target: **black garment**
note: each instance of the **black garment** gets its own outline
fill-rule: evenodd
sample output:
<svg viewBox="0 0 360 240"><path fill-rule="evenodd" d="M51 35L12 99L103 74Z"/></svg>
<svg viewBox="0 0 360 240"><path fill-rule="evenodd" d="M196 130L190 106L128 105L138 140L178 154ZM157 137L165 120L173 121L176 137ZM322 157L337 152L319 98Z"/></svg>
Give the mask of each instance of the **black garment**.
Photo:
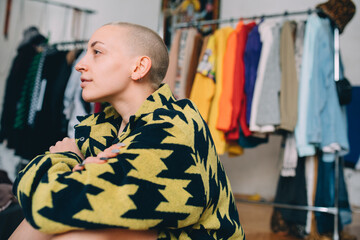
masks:
<svg viewBox="0 0 360 240"><path fill-rule="evenodd" d="M16 109L18 101L20 98L21 91L28 69L34 57L37 53L35 46L39 45L45 42L46 38L38 32L32 31L34 33L29 35L29 31L25 30L24 33L24 38L17 50L17 54L12 63L6 82L3 105L1 117L0 142L7 139L9 148L14 148L17 141L17 139L13 131L14 118L16 113ZM34 30L38 30L31 26L29 29Z"/></svg>
<svg viewBox="0 0 360 240"><path fill-rule="evenodd" d="M34 57L37 53L35 49L31 45L27 45L22 48L18 50L18 54L13 61L11 69L6 82L1 120L0 141L7 139L9 148L14 148L16 144L17 140L14 134L14 128L13 128L15 116L16 114L17 104L21 96L22 88L25 79L27 74L27 71Z"/></svg>
<svg viewBox="0 0 360 240"><path fill-rule="evenodd" d="M327 162L320 160L319 163L318 169L317 188L315 202L315 206L328 207L333 207L335 202L335 195L334 190L335 178L334 174L335 172L335 162ZM338 226L338 230L341 231L345 224L350 224L352 220L351 212L346 183L344 177L343 157L342 159L340 156L339 161L338 203L339 211ZM328 233L332 233L334 229L334 215L327 213L315 212L315 214L318 232L321 234ZM319 158L320 159L322 158L321 152Z"/></svg>
<svg viewBox="0 0 360 240"><path fill-rule="evenodd" d="M277 187L275 202L278 203L294 205L306 206L308 205L307 200L306 182L305 175L305 163L306 159L307 158L303 157L298 159L296 170L296 177L286 177L280 176ZM307 211L301 210L290 209L282 208L275 208L274 211L276 212L280 212L282 218L286 223L291 234L300 237L304 237L306 233L305 234L305 229L307 217Z"/></svg>
<svg viewBox="0 0 360 240"><path fill-rule="evenodd" d="M24 83L22 87L21 96L17 104L16 114L13 127L16 129L24 129L27 124L28 119L29 115L29 110L31 103L31 98L33 97L34 85L36 81L38 72L41 72L42 68L39 68L40 58L41 60L42 53L39 53L35 56L34 56L33 60L27 72L27 74Z"/></svg>
<svg viewBox="0 0 360 240"><path fill-rule="evenodd" d="M46 56L41 79L46 79L46 88L41 110L36 114L35 119L34 126L26 126L26 128L16 134L21 138L21 143L16 150L16 154L26 159L31 159L37 155L44 153L52 145L67 136L66 127L64 123L65 119L63 112L64 107L63 104L64 93L68 79L71 73L71 64L69 65L66 60L67 51L53 51Z"/></svg>

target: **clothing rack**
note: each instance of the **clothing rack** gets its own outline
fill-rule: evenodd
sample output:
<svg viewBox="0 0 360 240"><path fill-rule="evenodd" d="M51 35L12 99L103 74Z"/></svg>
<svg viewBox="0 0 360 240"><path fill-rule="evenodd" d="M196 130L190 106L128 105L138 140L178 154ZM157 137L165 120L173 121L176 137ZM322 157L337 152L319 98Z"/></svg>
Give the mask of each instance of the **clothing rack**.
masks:
<svg viewBox="0 0 360 240"><path fill-rule="evenodd" d="M334 176L335 180L334 189L334 207L328 207L306 206L287 204L283 204L274 202L262 201L263 202L255 201L251 201L242 199L238 199L235 201L253 204L270 205L275 207L282 208L311 211L316 212L328 213L334 215L334 225L333 240L339 240L339 231L338 226L339 208L338 204L339 196L339 170L340 172L339 163L339 153L337 150L335 153L335 165ZM205 25L211 25L223 23L231 23L236 22L242 20L252 20L268 18L281 17L291 16L298 15L309 15L313 13L320 13L323 11L320 9L310 9L303 11L298 11L290 12L286 11L282 13L263 15L259 15L247 17L221 19L205 20L184 22L175 24L172 27L173 34L175 30L181 28L199 27ZM335 25L334 32L334 80L339 80L339 30Z"/></svg>
<svg viewBox="0 0 360 240"><path fill-rule="evenodd" d="M253 16L247 17L234 18L222 19L205 20L184 22L175 24L174 24L172 28L175 29L181 28L198 27L205 25L211 25L225 23L234 22L242 20L251 20L267 18L282 17L286 16L301 15L316 13L320 12L322 10L316 9L307 9L309 10L302 11L298 11L290 12L286 11L283 13L274 14L260 15Z"/></svg>
<svg viewBox="0 0 360 240"><path fill-rule="evenodd" d="M60 7L72 9L76 11L83 12L89 14L95 14L96 12L96 11L89 9L84 8L80 8L76 6L68 4L53 1L45 0L30 0L32 1L39 2L52 5L58 6Z"/></svg>
<svg viewBox="0 0 360 240"><path fill-rule="evenodd" d="M39 47L43 49L61 50L65 50L82 49L86 49L88 41L89 40L77 40L75 41L71 41L59 42L51 44L46 43L44 44L40 44Z"/></svg>
<svg viewBox="0 0 360 240"><path fill-rule="evenodd" d="M80 49L85 49L87 46L88 40L78 40L74 41L60 42L52 44L49 46L59 50L63 50Z"/></svg>

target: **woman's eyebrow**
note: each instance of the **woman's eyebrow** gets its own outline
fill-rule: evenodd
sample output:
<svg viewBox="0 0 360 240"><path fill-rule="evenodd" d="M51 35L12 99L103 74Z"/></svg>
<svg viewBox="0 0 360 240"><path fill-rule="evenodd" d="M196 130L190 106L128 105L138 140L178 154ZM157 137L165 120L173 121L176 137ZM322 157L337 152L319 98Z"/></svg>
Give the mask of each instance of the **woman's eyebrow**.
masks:
<svg viewBox="0 0 360 240"><path fill-rule="evenodd" d="M105 44L103 42L99 41L96 41L92 42L90 46L93 47L97 44Z"/></svg>

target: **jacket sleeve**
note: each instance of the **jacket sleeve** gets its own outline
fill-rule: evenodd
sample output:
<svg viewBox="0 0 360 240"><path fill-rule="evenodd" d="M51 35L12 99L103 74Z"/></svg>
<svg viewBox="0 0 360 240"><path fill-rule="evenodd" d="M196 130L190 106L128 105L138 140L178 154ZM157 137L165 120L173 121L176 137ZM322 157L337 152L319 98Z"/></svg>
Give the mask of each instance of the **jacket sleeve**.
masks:
<svg viewBox="0 0 360 240"><path fill-rule="evenodd" d="M43 232L50 233L60 233L75 229L94 229L118 227L132 229L175 229L189 226L197 222L202 212L206 201L202 179L194 159L194 152L191 145L195 140L189 141L191 136L186 136L184 130L169 122L164 121L160 123L145 124L134 131L122 141L126 146L116 158L109 159L107 163L101 164L85 164L85 170L72 172L72 167L78 163L79 159L68 153L41 156L34 159L28 167L23 171L17 184L16 191L27 218L33 226Z"/></svg>
<svg viewBox="0 0 360 240"><path fill-rule="evenodd" d="M46 186L50 186L56 193L56 189L61 189L61 184L58 180L59 176L65 177L71 173L73 167L82 161L80 157L74 153L68 152L52 154L48 152L34 158L23 170L19 172L18 176L15 181L13 187L13 193L17 198L23 210L26 219L34 228L39 229L42 222L43 222L44 218L40 216L38 211L41 207L49 205L49 201L53 192L46 192Z"/></svg>

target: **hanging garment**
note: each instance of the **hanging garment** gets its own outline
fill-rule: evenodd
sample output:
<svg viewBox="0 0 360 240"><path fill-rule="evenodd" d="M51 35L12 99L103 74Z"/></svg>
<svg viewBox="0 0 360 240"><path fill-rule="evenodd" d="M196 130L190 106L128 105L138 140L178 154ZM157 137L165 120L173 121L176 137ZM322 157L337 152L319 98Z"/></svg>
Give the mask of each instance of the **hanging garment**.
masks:
<svg viewBox="0 0 360 240"><path fill-rule="evenodd" d="M271 47L273 43L273 39L272 28L278 23L273 20L265 20L259 27L259 31L262 43L262 48L258 68L256 81L254 91L251 108L250 121L249 127L251 131L256 132L271 132L275 131L275 127L273 125L259 126L256 122L258 113L259 103L263 87L264 80L266 67L267 62L271 53Z"/></svg>
<svg viewBox="0 0 360 240"><path fill-rule="evenodd" d="M177 99L181 99L186 98L193 81L193 77L197 69L189 64L195 63L196 66L197 60L199 56L200 46L201 37L198 32L196 28L188 28L190 29L177 30L174 41L171 47L170 54L170 58L169 69L164 79L164 82L168 83Z"/></svg>
<svg viewBox="0 0 360 240"><path fill-rule="evenodd" d="M18 136L16 136L16 131L14 128L14 124L17 113L18 102L20 101L21 96L24 83L28 73L28 70L32 63L34 58L38 52L35 47L45 42L45 36L41 35L36 27L30 27L23 32L23 38L19 45L17 49L17 54L13 61L9 74L6 80L5 92L4 95L2 112L1 117L0 139L1 143L5 138L7 141L7 148L15 148L18 142Z"/></svg>
<svg viewBox="0 0 360 240"><path fill-rule="evenodd" d="M315 146L311 144L306 133L307 133L308 123L307 109L309 105L310 85L310 81L314 63L316 51L315 50L315 44L317 40L319 34L317 29L321 27L319 17L312 15L307 20L305 31L304 40L303 55L301 67L300 82L299 80L298 117L297 124L295 130L295 135L298 152L299 156L310 156L315 155Z"/></svg>
<svg viewBox="0 0 360 240"><path fill-rule="evenodd" d="M315 200L318 170L318 161L317 156L307 156L305 162L305 170L306 186L307 198L308 206L314 206L315 204ZM312 222L312 218L315 217L313 213L313 211L307 211L306 230L306 231L309 235L311 232Z"/></svg>
<svg viewBox="0 0 360 240"><path fill-rule="evenodd" d="M14 122L16 117L17 111L17 107L18 103L21 98L22 91L27 74L28 70L30 67L34 57L37 53L33 46L31 44L27 44L17 50L17 55L14 59L8 76L6 80L1 118L0 141L7 140L7 146L10 148L14 148L16 144L17 140L14 133Z"/></svg>
<svg viewBox="0 0 360 240"><path fill-rule="evenodd" d="M348 132L350 149L349 154L344 156L346 166L353 168L360 169L360 147L359 149L360 143L360 127L359 123L360 115L360 87L355 85L352 89L352 101L346 106L347 118Z"/></svg>
<svg viewBox="0 0 360 240"><path fill-rule="evenodd" d="M200 56L199 62L196 73L190 96L190 100L193 101L198 108L200 113L204 120L208 123L209 119L209 114L210 108L215 92L215 57L214 53L215 47L215 35L210 35L205 38ZM206 91L203 90L206 89Z"/></svg>
<svg viewBox="0 0 360 240"><path fill-rule="evenodd" d="M42 67L40 70L39 67L40 63L44 58L44 54L42 53L38 53L33 59L33 60L29 69L28 70L27 74L21 93L21 97L17 106L16 115L14 122L14 129L16 129L23 130L27 124L27 119L28 119L31 102L31 100L34 89L36 78L40 73L41 76L42 72Z"/></svg>
<svg viewBox="0 0 360 240"><path fill-rule="evenodd" d="M43 99L39 99L41 96L43 91L40 91L44 88L41 88L41 84L42 80L41 78L44 64L47 53L47 49L45 49L41 54L41 56L38 63L36 76L35 77L33 85L32 93L30 96L31 100L30 101L29 109L27 119L27 124L31 126L35 125L34 124L36 112L37 112L39 108L38 106L42 100Z"/></svg>
<svg viewBox="0 0 360 240"><path fill-rule="evenodd" d="M217 151L220 155L225 153L226 145L224 134L222 131L217 130L216 126L218 117L219 109L219 101L222 91L223 67L223 60L226 49L227 40L230 34L234 30L230 27L225 27L215 31L214 35L215 37L215 50L214 54L215 58L215 72L216 78L215 92L213 100L210 108L208 125L214 141Z"/></svg>
<svg viewBox="0 0 360 240"><path fill-rule="evenodd" d="M280 50L281 81L280 100L280 124L279 128L288 131L293 132L295 128L297 119L298 92L298 83L296 66L295 59L295 48L296 22L285 21L281 29Z"/></svg>
<svg viewBox="0 0 360 240"><path fill-rule="evenodd" d="M329 19L322 19L315 15L309 17L306 27L304 51L304 55L302 65L302 70L299 94L299 118L295 133L296 135L299 155L304 156L315 154L315 145L320 147L324 152L323 161L334 161L334 151L338 150L342 156L347 153L349 147L347 135L345 109L339 105L334 78L334 65L333 58L334 54L333 43L333 33ZM341 60L340 62L340 78L342 76Z"/></svg>
<svg viewBox="0 0 360 240"><path fill-rule="evenodd" d="M260 126L273 125L271 126L280 125L280 102L279 95L281 84L280 55L279 57L280 47L280 30L282 23L277 22L271 26L270 32L267 34L271 34L271 47L266 63L264 70L263 82L262 86L262 90L260 94L256 119L256 124Z"/></svg>
<svg viewBox="0 0 360 240"><path fill-rule="evenodd" d="M195 36L193 49L192 54L190 57L188 73L187 74L186 81L185 94L185 98L189 98L194 80L196 72L197 72L197 68L199 61L200 54L202 49L203 42L203 38L201 34L199 33L198 32Z"/></svg>
<svg viewBox="0 0 360 240"><path fill-rule="evenodd" d="M305 158L299 158L298 163L296 169L296 173L295 177L286 177L280 176L277 187L275 198L276 203L288 204L302 206L307 206L307 197L305 175ZM305 237L306 234L305 229L307 217L307 212L302 210L291 209L281 208L274 208L275 214L278 210L281 214L282 218L286 223L289 233L299 235L301 235L296 237ZM278 224L272 223L273 226L280 225Z"/></svg>
<svg viewBox="0 0 360 240"><path fill-rule="evenodd" d="M283 164L283 169L290 169L290 174L295 176L295 170L297 163L297 152L295 136L293 133L288 133L286 143L293 143L291 144L285 144L285 152L289 153L288 157L284 157ZM295 68L296 74L294 77L297 81L300 77L300 73L302 50L302 46L305 27L304 22L300 21L296 27L295 52ZM294 91L293 94L297 97L291 100L298 102L298 82L294 83L296 90L295 94ZM310 224L311 220L311 214L309 211L308 218L308 223ZM286 84L290 88L292 88L288 91L292 92L294 87L290 84ZM280 100L285 101L284 96L280 94ZM290 38L289 40L293 39L288 31L287 37ZM286 94L290 99L294 96L291 96L286 93ZM282 170L281 174L284 176L289 173L285 174ZM290 72L294 72L293 65L292 63L292 69ZM284 36L285 31L282 32L282 37L286 37ZM288 112L293 112L289 107ZM291 82L293 80L287 79L287 81ZM291 113L297 116L297 112L295 113ZM297 111L297 106L298 105L294 106ZM283 63L287 59L283 59ZM282 80L282 88L283 86L283 78ZM307 228L311 226L307 224ZM307 232L310 232L310 228L309 228ZM285 65L289 65L287 62ZM289 44L291 45L291 41ZM290 115L290 119L292 118ZM310 202L309 197L308 200ZM281 74L284 75L284 73ZM295 121L296 124L296 118ZM285 71L288 72L290 71Z"/></svg>
<svg viewBox="0 0 360 240"><path fill-rule="evenodd" d="M260 38L259 29L259 25L256 25L250 32L248 35L248 38L244 55L245 73L245 84L244 89L246 97L246 122L249 126L250 122L251 109L254 91L257 75L257 71L262 47L262 43Z"/></svg>
<svg viewBox="0 0 360 240"><path fill-rule="evenodd" d="M256 22L251 22L243 26L245 27L243 29L240 33L240 37L239 40L238 47L240 47L240 56L237 57L237 62L239 62L239 68L235 68L235 83L238 82L240 88L234 88L234 95L240 97L234 99L233 104L238 105L240 109L235 108L235 117L238 109L239 113L239 119L236 123L236 125L232 124L233 126L235 126L234 130L226 134L227 139L233 139L238 140L240 137L240 129L244 136L248 137L252 134L246 122L246 101L247 101L244 88L245 86L245 75L246 73L244 61L244 56L247 39L249 32L256 26ZM233 119L232 123L236 120L237 119Z"/></svg>
<svg viewBox="0 0 360 240"><path fill-rule="evenodd" d="M261 144L268 143L269 139L269 138L268 134L264 134L263 136L256 136L261 134L254 134L249 136L245 136L243 133L241 127L240 130L240 136L237 144L243 148L252 148L256 147Z"/></svg>
<svg viewBox="0 0 360 240"><path fill-rule="evenodd" d="M222 87L222 91L219 100L219 106L220 104L218 119L217 118L216 128L221 131L226 132L230 130L231 126L231 122L233 117L235 117L231 115L234 114L233 108L235 107L233 104L234 92L233 94L235 76L236 60L237 55L239 52L239 48L237 48L239 33L245 24L241 20L237 25L235 30L230 33L226 45L226 49L224 55L223 66Z"/></svg>
<svg viewBox="0 0 360 240"><path fill-rule="evenodd" d="M253 22L246 24L240 21L233 32L229 36L224 57L223 67L224 65L223 74L223 86L219 104L219 114L217 124L217 128L225 133L225 137L227 144L226 150L229 154L229 156L238 156L244 153L243 147L239 145L240 131L247 136L251 134L246 123L241 118L244 112L245 97L244 92L245 73L244 60L244 53L248 34L256 24Z"/></svg>
<svg viewBox="0 0 360 240"><path fill-rule="evenodd" d="M294 134L290 132L286 132L285 135L285 143L283 161L283 165L281 171L281 176L286 177L294 177L296 174L296 169L297 165L298 157L296 149L296 145L295 138Z"/></svg>
<svg viewBox="0 0 360 240"><path fill-rule="evenodd" d="M335 197L334 193L335 185L335 179L334 175L335 167L335 162L327 162L323 160L324 155L319 157L318 174L317 186L316 191L315 206L328 207L334 207ZM339 215L338 228L340 232L343 229L344 225L350 224L352 221L352 215L349 202L347 188L346 183L344 177L343 160L341 157L339 160L339 168L338 197ZM320 234L329 233L334 232L334 215L320 212L315 212L316 220L317 224L317 228Z"/></svg>
<svg viewBox="0 0 360 240"><path fill-rule="evenodd" d="M297 76L298 81L300 81L301 78L300 77L302 60L303 54L304 38L306 22L304 21L298 21L297 24L296 32L295 49L295 62L296 66Z"/></svg>
<svg viewBox="0 0 360 240"><path fill-rule="evenodd" d="M312 72L311 70L310 75L309 84L308 105L306 109L306 113L307 123L305 131L309 143L317 145L324 152L323 161L334 161L335 158L334 153L335 150L339 151L341 156L345 155L348 151L349 147L348 141L346 121L345 108L339 105L334 78L334 63L333 58L334 54L333 31L329 19L322 19L316 16L314 20L318 22L317 36L314 49L315 49ZM341 78L343 73L340 63L340 72Z"/></svg>
<svg viewBox="0 0 360 240"><path fill-rule="evenodd" d="M71 64L69 65L66 58L68 51L55 51L47 55L45 60L41 79L43 79L44 94L43 101L39 102L41 110L36 113L34 126L25 125L25 127L18 132L19 144L16 149L15 154L25 159L31 159L35 156L48 150L49 146L53 145L60 140L67 136L66 132L67 128L63 112L63 97L67 81L71 72Z"/></svg>
<svg viewBox="0 0 360 240"><path fill-rule="evenodd" d="M79 123L77 116L83 116L92 113L94 107L94 103L85 103L82 98L82 89L80 85L80 81L81 73L76 70L75 66L85 55L87 51L83 51L77 58L72 67L71 75L68 80L64 94L64 98L63 102L64 108L63 113L65 117L68 122L67 127L67 136L71 138L75 137L74 132L75 134L74 126Z"/></svg>
<svg viewBox="0 0 360 240"><path fill-rule="evenodd" d="M167 83L172 91L174 91L175 87L175 82L177 71L178 58L179 50L180 40L182 29L177 29L174 36L173 41L170 48L169 57L169 64L167 72L163 82Z"/></svg>
<svg viewBox="0 0 360 240"><path fill-rule="evenodd" d="M186 98L187 81L190 67L191 59L194 51L199 51L194 49L196 37L198 33L197 29L192 28L181 31L181 33L179 49L176 74L174 90L174 96L178 99L182 99Z"/></svg>
<svg viewBox="0 0 360 240"><path fill-rule="evenodd" d="M217 128L225 133L225 137L227 141L238 141L240 134L240 125L245 136L252 135L247 125L244 116L245 118L246 97L244 93L245 76L244 55L245 48L248 34L256 24L255 21L245 25L241 20L234 31L229 36L224 57L224 62L222 91L219 102L219 113L217 123Z"/></svg>

